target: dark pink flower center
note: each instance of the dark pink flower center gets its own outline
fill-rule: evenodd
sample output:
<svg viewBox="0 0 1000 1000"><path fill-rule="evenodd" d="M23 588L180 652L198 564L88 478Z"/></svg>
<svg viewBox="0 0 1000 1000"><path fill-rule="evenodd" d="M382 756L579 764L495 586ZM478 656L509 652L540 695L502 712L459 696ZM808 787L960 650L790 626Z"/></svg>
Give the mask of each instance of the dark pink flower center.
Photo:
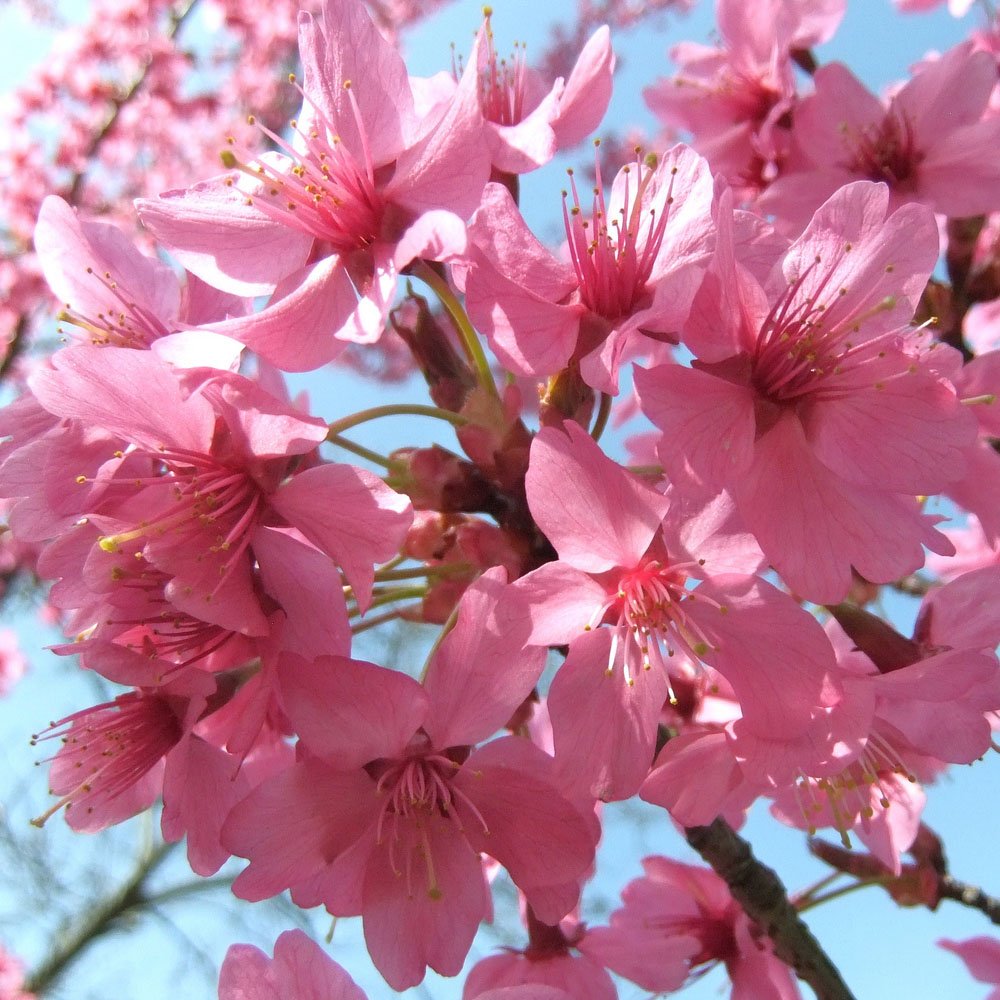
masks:
<svg viewBox="0 0 1000 1000"><path fill-rule="evenodd" d="M166 672L200 664L237 638L236 633L211 623L202 621L178 609L166 599L164 591L170 577L143 560L130 559L122 566L116 565L112 570L114 611L83 638L77 651L84 653L89 639L110 641L147 657L152 661L169 661L173 666L167 669L162 662L154 664L159 672L155 678L156 683L162 683Z"/></svg>
<svg viewBox="0 0 1000 1000"><path fill-rule="evenodd" d="M563 192L563 214L570 255L579 285L579 294L584 305L594 313L608 320L616 320L626 316L648 295L647 284L662 245L669 213L666 209L658 215L654 207L643 207L648 188L654 174L654 167L643 163L638 156L635 166L623 168L626 173L623 204L616 217L608 219L598 163L590 219L584 217L574 176L570 170L572 205L569 204L570 192ZM666 206L673 201L668 192Z"/></svg>
<svg viewBox="0 0 1000 1000"><path fill-rule="evenodd" d="M608 575L613 582L617 574L617 586L594 614L588 629L609 618L615 630L609 655L608 672L613 673L620 654L625 682L632 686L636 677L655 666L669 673L667 662L678 650L695 663L713 648L713 644L696 623L691 622L684 603L696 598L696 592L686 588L688 573L693 564L672 564L663 557L646 556L635 568L613 571Z"/></svg>
<svg viewBox="0 0 1000 1000"><path fill-rule="evenodd" d="M524 119L525 78L527 69L524 47L516 44L509 60L499 57L496 50L488 9L483 31L486 47L486 66L478 75L478 94L481 111L486 120L502 126L515 125ZM455 77L460 75L461 67L457 67Z"/></svg>
<svg viewBox="0 0 1000 1000"><path fill-rule="evenodd" d="M107 294L107 304L93 316L75 310L70 303L58 314L58 320L72 325L83 331L84 337L78 338L97 346L111 346L138 349L146 349L156 340L171 332L156 315L133 299L129 290L121 286L109 270L100 275L88 266L86 272L96 282L103 286Z"/></svg>
<svg viewBox="0 0 1000 1000"><path fill-rule="evenodd" d="M816 833L816 820L825 813L827 822L839 832L843 846L849 849L851 845L848 833L858 818L866 825L875 814L875 805L886 811L891 805L891 799L885 786L891 780L901 779L913 783L918 779L906 765L890 738L874 730L869 735L860 756L838 774L817 779L803 777L796 785L796 796L811 836Z"/></svg>
<svg viewBox="0 0 1000 1000"><path fill-rule="evenodd" d="M412 752L400 758L374 762L365 769L376 778L376 794L384 796L376 827L376 839L380 845L388 838L390 863L395 873L406 877L408 887L411 883L414 851L424 864L426 889L431 898L440 898L440 893L435 868L433 845L433 826L442 820L456 825L461 832L463 825L458 813L459 807L476 818L484 831L488 832L486 823L476 806L453 781L468 751L464 747L442 752L435 751L421 731L411 742ZM400 870L398 854L401 849L404 868Z"/></svg>
<svg viewBox="0 0 1000 1000"><path fill-rule="evenodd" d="M154 767L179 741L182 731L174 712L163 698L135 692L118 697L115 701L83 710L54 723L43 733L33 737L32 744L51 739L62 739L63 746L56 756L51 781L53 793L63 797L31 823L40 826L64 805L68 809L75 803L85 804L88 812L111 801L132 787Z"/></svg>
<svg viewBox="0 0 1000 1000"><path fill-rule="evenodd" d="M790 286L770 311L760 327L750 357L751 371L750 382L765 401L781 405L798 403L808 398L812 400L839 398L863 388L869 388L902 371L899 351L886 349L897 336L896 332L869 339L852 340L847 331L858 333L864 320L879 311L896 305L892 296L864 310L859 309L848 288L832 288L825 279L807 296L799 295L804 276ZM844 252L852 250L849 243Z"/></svg>
<svg viewBox="0 0 1000 1000"><path fill-rule="evenodd" d="M245 471L221 465L211 456L174 449L165 449L153 456L160 464L161 474L134 480L135 485L144 490L149 506L157 512L128 530L100 538L100 547L107 552L117 552L125 544L138 540L146 544L194 546L191 557L199 561L207 555L216 560L220 580L225 579L249 544L263 504L260 488Z"/></svg>
<svg viewBox="0 0 1000 1000"><path fill-rule="evenodd" d="M881 123L856 131L845 126L843 131L845 144L850 154L848 169L875 181L882 181L898 189L905 189L912 186L916 170L923 156L916 148L911 124L899 111L893 111L886 115Z"/></svg>
<svg viewBox="0 0 1000 1000"><path fill-rule="evenodd" d="M345 81L344 88L348 94L360 140L360 150L349 150L324 115L303 93L303 113L311 116L308 125L290 122L296 140L289 142L265 126L258 126L286 156L282 161L236 153L234 138L229 138L230 146L222 155L225 165L239 169L257 182L245 199L274 220L313 236L339 254L370 246L380 234L385 205L378 190L364 123L351 90L350 81ZM233 177L226 181L232 187L237 179Z"/></svg>

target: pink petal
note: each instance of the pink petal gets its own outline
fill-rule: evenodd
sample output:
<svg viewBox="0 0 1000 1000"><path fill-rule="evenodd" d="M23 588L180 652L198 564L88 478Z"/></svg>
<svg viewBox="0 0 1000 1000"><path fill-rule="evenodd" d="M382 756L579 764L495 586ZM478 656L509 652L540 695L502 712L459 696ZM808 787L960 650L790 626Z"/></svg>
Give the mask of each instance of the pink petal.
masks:
<svg viewBox="0 0 1000 1000"><path fill-rule="evenodd" d="M373 822L377 805L373 781L362 771L343 773L313 759L299 762L287 770L265 781L233 809L222 828L222 844L235 855L250 858L250 865L236 879L232 891L241 898L256 901L273 896L321 871L328 863L351 846Z"/></svg>
<svg viewBox="0 0 1000 1000"><path fill-rule="evenodd" d="M143 223L185 268L216 288L240 296L253 296L270 293L281 279L305 265L313 240L311 236L273 221L254 206L246 204L246 196L218 179L183 190L165 192L154 200L138 199L135 204Z"/></svg>
<svg viewBox="0 0 1000 1000"><path fill-rule="evenodd" d="M433 814L423 819L401 820L392 860L387 843L375 849L367 868L363 892L364 937L373 961L392 989L400 991L422 982L428 965L441 974L452 976L460 971L480 922L488 915L489 896L480 859L452 820Z"/></svg>
<svg viewBox="0 0 1000 1000"><path fill-rule="evenodd" d="M542 648L525 648L531 623L523 593L506 585L504 571L496 566L465 591L459 606L456 624L444 638L430 664L424 686L429 700L429 711L424 727L437 747L473 745L494 734L506 724L534 687L544 667L547 652Z"/></svg>
<svg viewBox="0 0 1000 1000"><path fill-rule="evenodd" d="M346 972L321 949L318 944L300 930L296 929L282 933L275 942L273 972L280 989L279 1000L366 1000L366 996Z"/></svg>
<svg viewBox="0 0 1000 1000"><path fill-rule="evenodd" d="M361 767L377 759L400 756L428 713L428 698L420 684L404 674L366 662L339 656L324 656L310 662L292 654L284 654L280 667L280 686L285 709L301 739L311 752L344 771Z"/></svg>
<svg viewBox="0 0 1000 1000"><path fill-rule="evenodd" d="M676 484L689 484L715 492L728 486L747 469L752 460L756 426L755 413L755 393L751 387L736 384L695 369L668 364L651 369L636 368L635 383L643 411L663 433L658 452L669 479Z"/></svg>
<svg viewBox="0 0 1000 1000"><path fill-rule="evenodd" d="M82 345L64 349L53 357L53 369L37 368L29 381L37 398L50 412L102 428L126 440L134 441L153 450L166 445L205 454L210 450L215 419L211 404L195 395L185 398L177 378L169 367L149 352L107 347L102 348ZM134 386L142 386L142 393L136 394Z"/></svg>
<svg viewBox="0 0 1000 1000"><path fill-rule="evenodd" d="M958 955L967 965L970 975L979 981L992 984L1000 984L1000 940L984 936L979 936L960 942L944 939L937 941L938 945Z"/></svg>
<svg viewBox="0 0 1000 1000"><path fill-rule="evenodd" d="M235 773L235 759L220 749L195 736L183 740L168 756L163 785L162 833L165 840L176 841L186 834L188 838L187 851L189 864L197 875L212 876L230 858L230 852L220 845L221 828L230 811L250 790L250 783L242 772Z"/></svg>
<svg viewBox="0 0 1000 1000"><path fill-rule="evenodd" d="M299 50L303 68L303 87L308 103L315 105L351 153L358 156L366 144L376 166L385 164L397 157L414 122L413 100L405 65L397 48L382 36L363 5L352 3L325 3L318 19L303 10L299 16ZM350 92L344 84L350 81Z"/></svg>
<svg viewBox="0 0 1000 1000"><path fill-rule="evenodd" d="M609 674L612 628L600 628L575 640L551 687L548 703L553 729L557 761L565 758L574 762L573 776L577 786L598 798L608 801L628 798L636 792L652 766L657 722L667 698L667 676L662 670L640 671L631 685L623 678L620 666Z"/></svg>
<svg viewBox="0 0 1000 1000"><path fill-rule="evenodd" d="M218 1000L282 1000L274 981L271 969L271 962L264 953L254 946L243 944L234 944L228 949L221 968L218 992Z"/></svg>
<svg viewBox="0 0 1000 1000"><path fill-rule="evenodd" d="M1000 169L992 158L982 159L995 149L1000 138L1000 124L992 117L984 121L958 128L948 135L947 142L939 141L928 152L918 169L918 184L921 198L938 212L961 217L992 212L1000 201Z"/></svg>
<svg viewBox="0 0 1000 1000"><path fill-rule="evenodd" d="M608 600L606 588L589 575L560 561L547 563L516 581L514 586L524 594L528 602L532 626L530 636L526 641L543 646L558 645L570 642L598 623L594 621L596 613Z"/></svg>
<svg viewBox="0 0 1000 1000"><path fill-rule="evenodd" d="M902 112L911 128L917 149L931 149L940 144L951 144L953 139L950 133L962 126L973 125L982 117L996 83L996 65L993 56L985 51L972 51L972 43L968 41L955 46L936 59L927 60L894 97L892 106Z"/></svg>
<svg viewBox="0 0 1000 1000"><path fill-rule="evenodd" d="M392 490L373 473L349 465L329 464L305 470L280 487L272 497L272 506L297 528L310 541L333 558L342 569L353 588L360 608L365 611L369 603L374 576L374 564L385 561L397 554L412 520L412 509L408 498Z"/></svg>
<svg viewBox="0 0 1000 1000"><path fill-rule="evenodd" d="M531 898L532 887L547 887L580 879L594 860L594 844L586 819L550 782L538 776L531 767L531 757L537 757L544 767L546 754L512 736L493 742L473 753L454 781L475 806L485 825L468 815L464 822L471 845L502 863L516 884ZM547 910L544 906L535 913L543 922L554 925L567 913Z"/></svg>
<svg viewBox="0 0 1000 1000"><path fill-rule="evenodd" d="M978 650L994 650L1000 642L1000 607L994 598L1000 591L1000 567L989 566L961 575L942 588L933 590L926 596L921 607L914 635L922 642L940 646L961 647Z"/></svg>
<svg viewBox="0 0 1000 1000"><path fill-rule="evenodd" d="M180 309L180 288L176 274L163 262L140 253L117 227L99 222L83 221L62 198L49 195L42 202L34 235L34 244L43 273L53 293L60 302L89 317L95 318L98 313L118 313L124 305L131 312L147 312L169 331L177 320ZM124 303L106 285L113 281Z"/></svg>
<svg viewBox="0 0 1000 1000"><path fill-rule="evenodd" d="M616 566L634 566L646 551L669 506L668 501L604 455L592 438L576 423L566 422L563 431L544 427L532 443L526 486L529 505L537 523L555 547L561 559L575 568L590 572L600 572Z"/></svg>
<svg viewBox="0 0 1000 1000"><path fill-rule="evenodd" d="M406 231L398 241L393 257L395 269L401 270L418 258L437 261L446 261L465 253L467 245L466 227L461 217L450 211L435 209L423 213Z"/></svg>
<svg viewBox="0 0 1000 1000"><path fill-rule="evenodd" d="M508 190L501 184L491 183L485 186L480 204L469 224L469 237L483 253L486 262L490 262L499 274L511 282L528 290L540 298L558 302L576 288L577 282L572 268L554 257L550 251L539 242L528 226Z"/></svg>
<svg viewBox="0 0 1000 1000"><path fill-rule="evenodd" d="M806 302L814 297L825 306L824 323L833 328L842 329L849 341L858 323L861 323L860 337L867 338L908 325L937 260L939 249L939 235L932 211L923 205L908 203L889 215L889 189L884 185L862 180L843 186L818 208L805 231L791 246L781 266L785 282L798 284L792 303Z"/></svg>
<svg viewBox="0 0 1000 1000"><path fill-rule="evenodd" d="M685 826L706 825L733 808L745 810L758 794L748 787L730 748L725 733L715 733L688 733L672 738L658 757L656 766L642 784L639 794L643 800L666 808L675 821Z"/></svg>
<svg viewBox="0 0 1000 1000"><path fill-rule="evenodd" d="M358 307L358 296L339 255L331 255L292 273L279 282L268 305L259 312L210 324L206 329L237 339L284 371L311 371L330 361L344 349L345 344L335 336Z"/></svg>
<svg viewBox="0 0 1000 1000"><path fill-rule="evenodd" d="M445 208L466 219L476 210L484 186L489 180L491 160L478 98L477 56L473 53L446 112L432 129L399 155L394 174L384 190L386 199L417 214L433 209Z"/></svg>
<svg viewBox="0 0 1000 1000"><path fill-rule="evenodd" d="M714 647L702 657L731 683L741 706L745 724L762 734L778 733L791 737L807 728L814 708L832 705L838 695L831 679L836 667L832 648L819 622L787 595L756 577L720 576L701 584L684 603L688 619L696 623Z"/></svg>
<svg viewBox="0 0 1000 1000"><path fill-rule="evenodd" d="M612 94L612 79L616 59L611 45L609 28L604 24L591 35L576 61L558 103L558 113L551 123L560 149L570 147L582 141L598 127L607 109Z"/></svg>
<svg viewBox="0 0 1000 1000"><path fill-rule="evenodd" d="M789 586L802 597L820 603L836 603L844 598L851 584L850 566L872 582L890 582L923 565L923 545L936 549L947 540L933 529L914 503L907 498L846 484L815 459L806 441L799 420L789 412L756 443L754 464L735 491L739 509L764 551Z"/></svg>
<svg viewBox="0 0 1000 1000"><path fill-rule="evenodd" d="M895 492L919 494L936 494L963 476L966 465L965 453L975 440L975 419L968 409L960 404L951 385L924 372L912 372L815 404L807 419L807 434L817 458L846 481ZM866 442L866 447L857 447L860 441Z"/></svg>
<svg viewBox="0 0 1000 1000"><path fill-rule="evenodd" d="M287 615L282 641L287 650L309 659L325 655L347 655L350 649L351 635L341 578L330 558L305 541L295 537L294 530L275 527L262 527L255 530L252 546L257 558L264 589L278 602Z"/></svg>

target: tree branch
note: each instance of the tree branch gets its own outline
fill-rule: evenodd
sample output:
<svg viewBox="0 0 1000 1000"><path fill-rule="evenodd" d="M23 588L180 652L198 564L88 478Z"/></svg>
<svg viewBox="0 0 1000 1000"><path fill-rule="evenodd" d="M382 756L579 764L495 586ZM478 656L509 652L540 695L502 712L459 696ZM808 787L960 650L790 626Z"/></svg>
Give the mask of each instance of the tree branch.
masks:
<svg viewBox="0 0 1000 1000"><path fill-rule="evenodd" d="M788 899L786 891L776 873L755 858L748 843L738 836L724 820L716 819L710 826L688 828L685 832L688 842L728 885L733 896L741 905L749 917L765 931L774 943L775 954L792 968L800 978L811 986L819 1000L855 1000L838 971Z"/></svg>
<svg viewBox="0 0 1000 1000"><path fill-rule="evenodd" d="M112 894L100 902L58 941L53 951L27 979L24 988L27 992L41 995L92 942L111 929L116 920L143 900L143 884L177 845L172 843L162 843L143 852L129 878Z"/></svg>
<svg viewBox="0 0 1000 1000"><path fill-rule="evenodd" d="M940 878L938 887L940 898L953 900L966 906L979 910L995 924L1000 925L1000 899L988 895L979 887L963 882L949 875L945 875Z"/></svg>

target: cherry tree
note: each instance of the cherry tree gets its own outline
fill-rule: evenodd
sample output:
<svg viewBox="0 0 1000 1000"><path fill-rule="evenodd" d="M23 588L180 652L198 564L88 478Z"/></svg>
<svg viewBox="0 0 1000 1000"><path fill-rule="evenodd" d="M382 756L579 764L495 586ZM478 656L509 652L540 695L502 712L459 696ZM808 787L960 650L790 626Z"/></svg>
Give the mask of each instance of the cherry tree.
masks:
<svg viewBox="0 0 1000 1000"><path fill-rule="evenodd" d="M883 97L819 50L837 34L847 0L717 0L715 44L679 43L649 75L643 97L657 124L638 138L608 124L620 35L637 24L678 26L682 3L585 2L539 60L499 54L504 11L485 9L477 29L432 76L414 76L402 52L407 30L437 5L330 0L297 4L107 4L14 99L9 119L3 381L11 388L0 416L0 491L5 598L40 587L65 671L104 693L57 719L29 721L52 795L31 821L98 835L142 815L150 839L124 886L94 900L33 970L0 952L0 997L42 996L117 920L208 885L231 894L234 913L286 894L283 930L266 952L233 938L217 976L219 1000L360 999L362 970L375 967L380 997L460 974L462 1000L592 1000L685 990L719 967L734 998L853 997L851 978L807 924L849 892L883 893L900 909L954 902L1000 924L988 868L955 876L925 812L950 768L986 758L1000 726L1000 482L998 33L989 3L955 45L926 55ZM746 829L753 806L806 843L823 876L803 887L756 859ZM956 940L943 910L939 959L954 975L999 982L996 938ZM357 917L367 954L328 954L302 914L320 908L335 920ZM562 169L566 180L547 232L527 202L531 178ZM610 851L627 852L635 877L613 887L621 903L593 906ZM657 823L638 852L612 817L640 808ZM0 695L25 672L22 652L4 638ZM154 892L149 879L169 857L191 880ZM184 46L198 16L219 33L215 47ZM483 956L476 934L495 919L502 948ZM359 410L321 376L352 375ZM430 444L414 435L417 417L439 428ZM404 381L406 402L385 402L386 387ZM935 5L897 2L901 17Z"/></svg>

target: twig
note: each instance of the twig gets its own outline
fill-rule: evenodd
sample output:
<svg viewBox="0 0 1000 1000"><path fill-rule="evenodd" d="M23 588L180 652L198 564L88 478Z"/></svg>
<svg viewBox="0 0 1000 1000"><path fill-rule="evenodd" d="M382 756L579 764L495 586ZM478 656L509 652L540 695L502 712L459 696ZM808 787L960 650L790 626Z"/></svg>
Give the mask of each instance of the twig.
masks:
<svg viewBox="0 0 1000 1000"><path fill-rule="evenodd" d="M69 965L95 940L112 928L116 920L139 903L143 897L142 889L146 880L165 859L177 845L172 843L163 843L144 852L140 857L131 876L112 894L95 905L74 928L70 929L57 944L53 952L27 979L24 987L27 992L40 995L65 972Z"/></svg>
<svg viewBox="0 0 1000 1000"><path fill-rule="evenodd" d="M949 875L945 875L940 878L939 885L939 894L942 899L949 899L980 911L985 915L995 924L1000 925L1000 899L988 895L978 887L961 881Z"/></svg>
<svg viewBox="0 0 1000 1000"><path fill-rule="evenodd" d="M764 930L774 943L775 954L793 969L800 978L811 986L819 1000L855 1000L840 974L790 902L785 889L775 872L754 858L749 844L736 834L724 820L716 819L710 826L688 828L685 832L688 842L728 885L732 894L752 920Z"/></svg>

